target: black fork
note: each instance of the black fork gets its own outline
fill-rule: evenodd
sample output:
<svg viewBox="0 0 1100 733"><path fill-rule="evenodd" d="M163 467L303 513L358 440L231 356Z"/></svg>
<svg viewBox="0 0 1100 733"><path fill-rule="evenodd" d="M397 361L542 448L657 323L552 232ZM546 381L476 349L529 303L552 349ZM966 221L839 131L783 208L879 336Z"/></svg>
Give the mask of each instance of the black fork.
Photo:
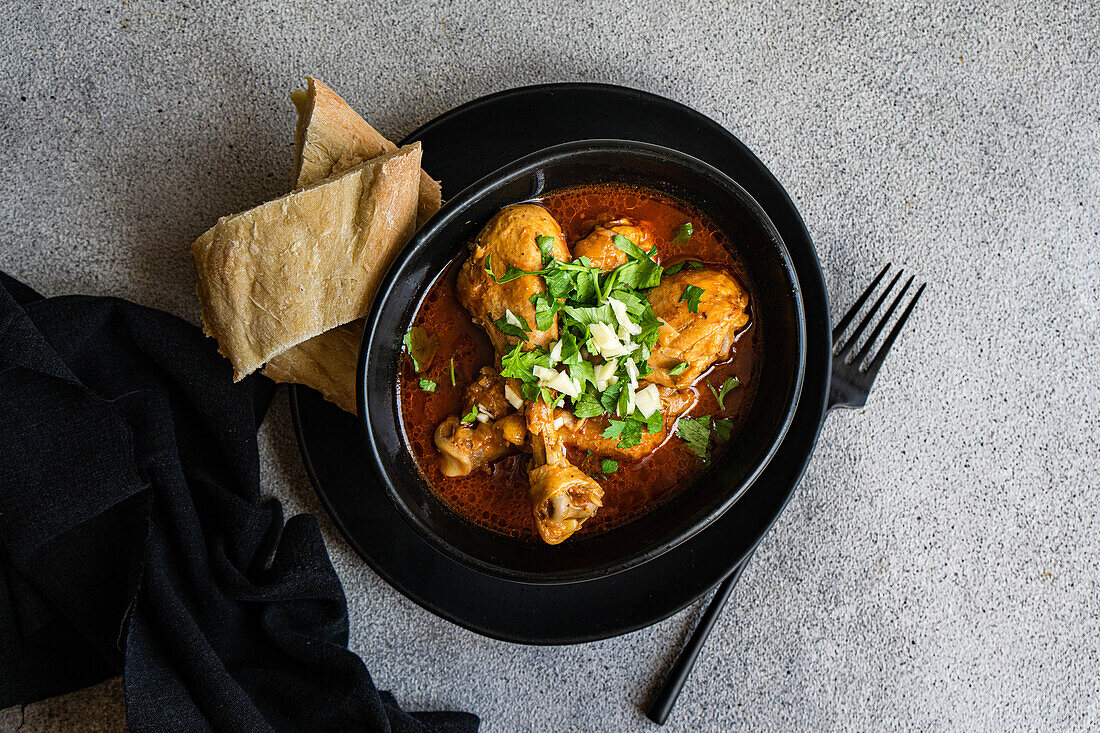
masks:
<svg viewBox="0 0 1100 733"><path fill-rule="evenodd" d="M920 285L876 354L869 359L871 349L914 282L914 276L909 277L887 310L867 336L858 352L853 353L857 344L883 304L903 275L903 270L898 271L867 312L847 340L841 341L842 337L876 289L890 267L887 263L832 331L833 349L832 372L828 408L842 407L851 408L863 407L881 366L924 291L926 283Z"/></svg>
<svg viewBox="0 0 1100 733"><path fill-rule="evenodd" d="M876 291L891 265L887 263L832 331L833 348L832 371L827 409L863 407L885 357L895 342L925 289L924 282L919 286L878 350L871 356L872 348L913 284L915 276L910 276L882 317L875 321L875 316L903 275L903 270L898 271L845 341L841 339ZM660 725L665 722L691 672L697 657L752 555L751 551L719 585L693 634L681 652L646 710L647 718ZM857 353L854 348L861 343L861 347ZM875 326L867 333L873 321Z"/></svg>

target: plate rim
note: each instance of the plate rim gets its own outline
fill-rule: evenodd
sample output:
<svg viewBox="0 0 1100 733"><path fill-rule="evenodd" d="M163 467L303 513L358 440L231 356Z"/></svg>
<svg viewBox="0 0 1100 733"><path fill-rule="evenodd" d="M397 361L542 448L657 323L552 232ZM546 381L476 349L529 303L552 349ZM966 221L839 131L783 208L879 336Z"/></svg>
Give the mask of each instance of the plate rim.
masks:
<svg viewBox="0 0 1100 733"><path fill-rule="evenodd" d="M383 280L366 322L359 354L357 373L357 405L362 443L377 479L400 516L427 542L442 554L478 572L512 582L534 585L573 583L598 579L630 570L673 550L713 525L745 495L765 471L785 439L797 413L806 371L806 318L798 273L783 237L763 206L739 183L717 168L686 152L647 142L598 138L584 138L542 148L495 169L464 188L422 227L423 236L418 232L391 266ZM425 528L409 509L394 497L393 480L382 467L386 462L367 410L367 390L375 343L386 340L387 333L378 337L378 322L386 308L385 303L409 269L415 270L412 250L428 248L435 244L433 226L448 226L450 221L471 216L465 209L504 180L527 177L530 172L564 158L608 151L678 158L686 165L698 165L734 190L771 238L793 281L792 298L800 327L797 331L798 364L794 384L775 438L742 479L738 488L702 521L662 540L625 560L621 559L604 566L547 578L531 571L511 571L515 577L509 577L486 561L453 547ZM414 312L421 307L427 292L421 292ZM457 201L463 208L449 208Z"/></svg>
<svg viewBox="0 0 1100 733"><path fill-rule="evenodd" d="M678 613L704 595L737 568L754 550L782 514L805 474L820 436L825 415L831 370L826 356L821 370L825 373L819 398L805 408L813 410L805 419L817 416L805 446L805 457L775 511L759 527L744 553L729 564L724 574L700 592L652 616L605 631L548 637L501 632L459 617L428 597L410 592L385 567L368 556L333 505L320 480L306 441L300 402L300 385L289 385L290 408L300 455L314 491L345 541L373 571L399 593L424 609L456 625L489 638L526 645L548 646L586 643L619 636L656 624ZM419 137L434 127L447 124L454 117L510 97L537 93L588 92L603 90L658 104L691 118L696 123L710 128L735 149L740 157L752 166L769 189L769 202L760 204L770 216L775 205L783 206L785 223L795 225L813 263L813 284L820 293L824 310L826 355L831 350L830 311L829 296L817 253L804 222L788 193L771 172L737 137L710 117L680 102L645 91L613 84L565 82L524 86L503 90L471 100L442 113L416 128L402 140L401 144ZM803 384L796 412L801 412L804 401L811 398L806 389L807 380ZM602 578L545 587L556 587L599 584ZM526 584L477 573L495 582L532 587ZM437 558L447 563L456 562L425 542ZM746 187L750 194L760 200L756 192ZM668 553L690 545L690 541ZM797 271L801 280L805 273ZM811 359L807 345L807 359ZM739 178L733 179L744 186Z"/></svg>

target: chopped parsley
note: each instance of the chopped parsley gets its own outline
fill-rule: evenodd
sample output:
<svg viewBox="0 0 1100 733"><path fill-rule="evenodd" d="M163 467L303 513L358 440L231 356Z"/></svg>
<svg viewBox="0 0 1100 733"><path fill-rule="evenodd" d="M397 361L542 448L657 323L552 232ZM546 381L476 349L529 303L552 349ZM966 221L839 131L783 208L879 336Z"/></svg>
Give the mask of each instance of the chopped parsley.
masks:
<svg viewBox="0 0 1100 733"><path fill-rule="evenodd" d="M536 237L535 241L540 251L542 258L542 263L544 267L550 263L553 259L553 244L556 238L549 236L541 235Z"/></svg>
<svg viewBox="0 0 1100 733"><path fill-rule="evenodd" d="M668 371L669 374L673 376L681 374L688 366L687 362L681 362Z"/></svg>
<svg viewBox="0 0 1100 733"><path fill-rule="evenodd" d="M454 357L452 356L450 360L450 379L452 387L456 386L456 382L454 364Z"/></svg>
<svg viewBox="0 0 1100 733"><path fill-rule="evenodd" d="M645 427L644 423L633 419L621 420L611 419L608 428L603 431L602 437L612 439L616 438L619 440L618 447L623 448L629 448L637 446L641 441L641 436Z"/></svg>
<svg viewBox="0 0 1100 733"><path fill-rule="evenodd" d="M494 323L501 332L508 336L515 337L525 342L531 329L526 320L522 315L515 314L508 310L504 316L498 319L494 320Z"/></svg>
<svg viewBox="0 0 1100 733"><path fill-rule="evenodd" d="M461 418L461 423L472 424L476 422L479 411L475 404L468 413Z"/></svg>
<svg viewBox="0 0 1100 733"><path fill-rule="evenodd" d="M706 384L709 389L714 396L716 401L719 401L720 407L721 405L718 392L711 383L709 379L706 380Z"/></svg>
<svg viewBox="0 0 1100 733"><path fill-rule="evenodd" d="M494 275L490 256L485 259L485 270L493 281L503 283L528 275L541 277L546 291L531 295L535 329L544 333L558 323L558 341L537 348L528 340L532 323L511 312L493 322L502 333L523 340L501 358L501 376L520 380L520 394L528 401L542 400L551 405L566 404L579 419L607 415L612 422L605 432L625 449L639 444L643 434L662 430L664 422L659 410L644 419L634 405L639 380L652 372L647 362L656 344L661 323L647 300L647 290L659 284L665 271L655 260L655 252L644 250L628 238L614 234L611 242L628 257L625 263L605 272L583 256L569 263L552 258L552 238L535 237L544 262L542 270L528 271L509 266L501 279ZM554 381L564 388L563 377L573 388L564 392L548 387Z"/></svg>
<svg viewBox="0 0 1100 733"><path fill-rule="evenodd" d="M701 268L703 265L702 263L694 260L686 260L674 264L666 268L665 269L665 276L671 276L681 271L685 266L689 266L695 269Z"/></svg>
<svg viewBox="0 0 1100 733"><path fill-rule="evenodd" d="M568 370L570 376L583 390L586 384L590 384L595 388L597 384L594 374L594 368L591 362L583 360L577 360L576 363L571 364Z"/></svg>
<svg viewBox="0 0 1100 733"><path fill-rule="evenodd" d="M561 302L549 293L537 293L531 296L530 300L535 309L536 328L540 331L546 331L550 329L554 322L554 318L561 306Z"/></svg>
<svg viewBox="0 0 1100 733"><path fill-rule="evenodd" d="M704 461L708 461L710 456L711 419L709 415L699 418L690 418L682 417L678 420L676 430L677 434L698 457Z"/></svg>
<svg viewBox="0 0 1100 733"><path fill-rule="evenodd" d="M733 421L728 418L715 418L713 421L713 428L715 437L722 442L728 441L731 435L733 425Z"/></svg>
<svg viewBox="0 0 1100 733"><path fill-rule="evenodd" d="M701 297L705 291L704 289L694 285L688 284L679 300L681 302L687 302L687 307L691 313L698 313L699 306Z"/></svg>
<svg viewBox="0 0 1100 733"><path fill-rule="evenodd" d="M677 434L697 456L705 462L710 461L712 437L721 442L729 441L732 433L733 421L727 418L713 418L709 415L698 418L690 418L682 417L678 420L676 430Z"/></svg>
<svg viewBox="0 0 1100 733"><path fill-rule="evenodd" d="M596 417L607 412L597 397L590 392L584 392L574 403L573 413L578 418L585 418Z"/></svg>
<svg viewBox="0 0 1100 733"><path fill-rule="evenodd" d="M627 254L629 258L633 260L652 259L652 255L644 250L628 238L619 234L612 235L612 244L617 248Z"/></svg>
<svg viewBox="0 0 1100 733"><path fill-rule="evenodd" d="M403 338L403 343L413 363L414 370L419 373L427 369L431 362L438 347L439 340L437 336L418 326L413 326L408 330Z"/></svg>
<svg viewBox="0 0 1100 733"><path fill-rule="evenodd" d="M436 391L437 385L434 381L427 379L419 379L419 385L421 390L431 393Z"/></svg>
<svg viewBox="0 0 1100 733"><path fill-rule="evenodd" d="M509 353L502 357L502 368L500 373L504 377L511 377L519 379L525 382L538 382L533 373L534 366L550 367L550 354L544 350L539 349L528 351L523 351L522 344L517 344Z"/></svg>
<svg viewBox="0 0 1100 733"><path fill-rule="evenodd" d="M687 241L693 235L693 226L691 222L685 222L685 223L676 228L672 242L677 243Z"/></svg>
<svg viewBox="0 0 1100 733"><path fill-rule="evenodd" d="M612 459L603 459L600 464L601 471L605 474L610 474L616 472L618 469L618 462Z"/></svg>
<svg viewBox="0 0 1100 733"><path fill-rule="evenodd" d="M724 381L720 389L715 389L708 379L706 383L708 387L714 396L721 410L725 410L724 399L729 391L740 386L739 380L735 377L731 376Z"/></svg>

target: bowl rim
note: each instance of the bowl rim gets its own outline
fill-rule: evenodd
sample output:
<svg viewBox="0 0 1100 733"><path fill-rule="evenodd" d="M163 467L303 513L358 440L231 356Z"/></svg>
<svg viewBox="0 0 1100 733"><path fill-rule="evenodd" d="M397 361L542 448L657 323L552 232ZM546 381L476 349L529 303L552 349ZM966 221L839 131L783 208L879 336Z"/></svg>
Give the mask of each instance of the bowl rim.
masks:
<svg viewBox="0 0 1100 733"><path fill-rule="evenodd" d="M791 426L803 388L806 356L805 314L801 288L787 245L766 212L756 199L730 176L695 156L664 146L638 141L604 138L595 138L566 142L546 147L505 164L471 184L447 201L410 239L394 259L381 281L366 320L358 357L356 380L358 419L361 438L373 469L391 503L417 534L438 552L480 572L521 584L544 585L579 582L612 575L640 565L671 550L710 526L728 511L751 487L771 461ZM403 273L415 256L484 196L516 179L525 177L544 167L576 156L602 153L636 154L680 167L733 191L774 242L793 285L791 292L797 323L796 335L798 360L794 385L784 409L783 418L765 453L742 479L738 488L714 506L699 520L657 542L622 558L586 569L551 574L503 567L466 552L443 539L402 501L389 476L388 464L379 449L367 408L366 381L371 352L374 348L380 319L387 302Z"/></svg>

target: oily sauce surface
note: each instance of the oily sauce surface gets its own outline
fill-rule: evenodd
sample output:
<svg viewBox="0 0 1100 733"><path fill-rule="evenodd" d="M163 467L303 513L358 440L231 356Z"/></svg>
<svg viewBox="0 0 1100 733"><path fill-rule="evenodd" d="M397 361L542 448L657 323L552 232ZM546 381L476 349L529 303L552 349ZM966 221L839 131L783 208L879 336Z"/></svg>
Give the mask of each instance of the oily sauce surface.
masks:
<svg viewBox="0 0 1100 733"><path fill-rule="evenodd" d="M537 541L528 494L527 468L530 456L526 453L509 456L465 477L448 478L439 471L433 436L437 426L448 416L462 414L465 388L485 365L493 365L494 355L488 338L458 302L455 287L457 274L468 253L464 250L433 284L412 323L439 336L439 347L429 369L417 375L409 358L403 357L398 380L398 397L406 441L419 470L437 497L463 518L489 530L520 539ZM570 244L587 235L597 222L622 215L646 223L656 237L659 263L667 267L687 258L731 273L749 293L751 316L754 298L751 281L727 238L694 208L657 191L617 185L601 185L562 189L537 200L558 220ZM706 467L672 430L661 447L633 465L620 460L617 472L604 476L600 471L600 456L570 449L570 460L600 483L605 492L603 507L581 528L579 536L593 536L651 511L694 481ZM697 402L686 415L724 417L734 420L731 442L735 440L754 392L760 365L760 330L754 317L737 338L732 358L714 365L692 388ZM727 393L723 411L706 383L717 388L732 375L742 384ZM686 242L672 243L677 226L690 221L694 232ZM436 382L436 392L428 393L418 387L421 377ZM720 455L725 444L716 443L713 454ZM455 383L450 382L452 356Z"/></svg>

